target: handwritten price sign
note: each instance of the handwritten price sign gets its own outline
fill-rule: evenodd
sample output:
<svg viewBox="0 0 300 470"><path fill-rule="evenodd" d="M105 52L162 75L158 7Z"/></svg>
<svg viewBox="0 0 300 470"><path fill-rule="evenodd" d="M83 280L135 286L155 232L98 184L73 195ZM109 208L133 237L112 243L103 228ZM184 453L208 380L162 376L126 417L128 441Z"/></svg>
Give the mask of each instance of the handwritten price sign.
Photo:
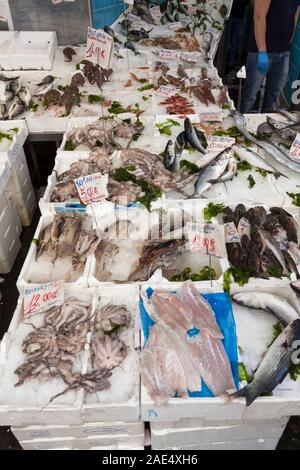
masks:
<svg viewBox="0 0 300 470"><path fill-rule="evenodd" d="M113 38L101 30L94 29L89 27L88 30L87 41L86 58L96 64L99 64L102 68L106 69L110 68L112 60L113 54L112 55L113 47Z"/></svg>
<svg viewBox="0 0 300 470"><path fill-rule="evenodd" d="M235 144L235 139L233 138L228 137L224 136L215 136L209 135L207 138L208 147L208 151L217 151L225 149Z"/></svg>
<svg viewBox="0 0 300 470"><path fill-rule="evenodd" d="M64 302L64 281L56 281L56 282L40 284L34 284L29 287L24 289L24 318L28 318L32 315L45 312L55 306L61 306Z"/></svg>
<svg viewBox="0 0 300 470"><path fill-rule="evenodd" d="M291 159L299 163L300 157L300 135L298 132L297 135L290 149L289 156L290 154Z"/></svg>
<svg viewBox="0 0 300 470"><path fill-rule="evenodd" d="M84 205L88 205L94 203L99 202L105 199L108 195L107 187L108 179L108 175L103 175L100 173L93 174L78 178L74 180L80 199Z"/></svg>
<svg viewBox="0 0 300 470"><path fill-rule="evenodd" d="M225 239L224 230L223 226L219 225L205 224L200 224L188 222L187 226L190 248L192 252L199 252L204 254L208 254L219 257L226 257L227 253L225 243Z"/></svg>
<svg viewBox="0 0 300 470"><path fill-rule="evenodd" d="M240 242L240 238L235 224L234 222L229 222L231 223L225 223L224 226L225 234L226 244L234 243L238 243Z"/></svg>
<svg viewBox="0 0 300 470"><path fill-rule="evenodd" d="M218 112L207 112L205 113L201 113L200 116L200 120L203 122L222 122L223 120L223 118L222 113Z"/></svg>

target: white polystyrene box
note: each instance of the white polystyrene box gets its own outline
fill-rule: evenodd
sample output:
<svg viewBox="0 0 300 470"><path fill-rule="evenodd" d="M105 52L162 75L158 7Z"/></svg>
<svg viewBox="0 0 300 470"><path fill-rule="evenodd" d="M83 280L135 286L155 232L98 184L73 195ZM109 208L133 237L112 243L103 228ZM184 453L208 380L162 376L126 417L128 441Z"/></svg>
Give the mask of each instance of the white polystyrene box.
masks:
<svg viewBox="0 0 300 470"><path fill-rule="evenodd" d="M11 140L4 138L0 143L0 161L8 160L11 166L15 166L15 162L22 149L26 139L29 133L25 120L14 120L12 121L0 121L0 132L5 133L12 129L16 130L12 136Z"/></svg>

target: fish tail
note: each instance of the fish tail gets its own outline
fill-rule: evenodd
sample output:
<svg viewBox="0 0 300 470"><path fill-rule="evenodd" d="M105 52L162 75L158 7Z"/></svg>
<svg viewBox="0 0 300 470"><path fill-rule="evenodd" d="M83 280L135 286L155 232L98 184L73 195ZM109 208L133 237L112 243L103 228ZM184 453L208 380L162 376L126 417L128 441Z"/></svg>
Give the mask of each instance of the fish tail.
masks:
<svg viewBox="0 0 300 470"><path fill-rule="evenodd" d="M251 405L257 397L257 395L256 391L253 387L247 386L237 391L230 395L231 399L238 398L245 398L247 407Z"/></svg>

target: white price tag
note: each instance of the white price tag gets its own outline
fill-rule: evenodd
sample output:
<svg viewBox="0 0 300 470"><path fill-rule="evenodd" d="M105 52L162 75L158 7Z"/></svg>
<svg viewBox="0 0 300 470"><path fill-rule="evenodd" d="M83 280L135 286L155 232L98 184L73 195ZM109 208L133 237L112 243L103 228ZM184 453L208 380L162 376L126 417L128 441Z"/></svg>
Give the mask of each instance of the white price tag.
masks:
<svg viewBox="0 0 300 470"><path fill-rule="evenodd" d="M184 62L196 63L199 59L201 56L201 54L193 52L182 52L180 55L181 60L186 61Z"/></svg>
<svg viewBox="0 0 300 470"><path fill-rule="evenodd" d="M64 281L57 281L55 282L39 284L34 284L27 288L26 286L24 289L24 318L27 318L34 314L38 313L42 313L50 309L55 306L61 306L64 302Z"/></svg>
<svg viewBox="0 0 300 470"><path fill-rule="evenodd" d="M226 244L235 243L239 243L240 241L240 237L239 237L237 229L234 222L232 222L224 224L225 238Z"/></svg>
<svg viewBox="0 0 300 470"><path fill-rule="evenodd" d="M86 58L96 64L99 64L102 68L106 69L110 68L113 56L113 38L109 35L104 32L104 31L91 28L88 28L87 43L86 54Z"/></svg>
<svg viewBox="0 0 300 470"><path fill-rule="evenodd" d="M178 89L170 85L165 85L167 86L162 86L158 89L156 90L156 94L160 95L158 96L168 97L172 96L178 92Z"/></svg>
<svg viewBox="0 0 300 470"><path fill-rule="evenodd" d="M173 50L163 49L162 48L159 52L159 56L163 59L169 60L173 60L178 58L178 52Z"/></svg>
<svg viewBox="0 0 300 470"><path fill-rule="evenodd" d="M300 157L300 133L297 133L297 135L290 149L289 154L291 159L299 163Z"/></svg>
<svg viewBox="0 0 300 470"><path fill-rule="evenodd" d="M189 222L187 226L190 248L192 252L199 252L203 254L208 254L219 257L225 258L227 254L225 243L225 235L223 225L201 224Z"/></svg>
<svg viewBox="0 0 300 470"><path fill-rule="evenodd" d="M169 22L169 27L172 31L176 31L180 30L183 26L181 22L179 20L178 22L170 23Z"/></svg>
<svg viewBox="0 0 300 470"><path fill-rule="evenodd" d="M105 199L108 195L107 187L108 181L108 175L103 175L100 173L93 174L81 177L74 180L80 199L84 205L88 205L94 203L99 202Z"/></svg>
<svg viewBox="0 0 300 470"><path fill-rule="evenodd" d="M207 138L208 147L207 148L208 151L216 151L225 149L235 144L235 139L233 138L228 137L224 136L213 136L209 135Z"/></svg>
<svg viewBox="0 0 300 470"><path fill-rule="evenodd" d="M205 122L222 122L223 120L222 113L218 112L207 112L203 113L200 113L200 121Z"/></svg>

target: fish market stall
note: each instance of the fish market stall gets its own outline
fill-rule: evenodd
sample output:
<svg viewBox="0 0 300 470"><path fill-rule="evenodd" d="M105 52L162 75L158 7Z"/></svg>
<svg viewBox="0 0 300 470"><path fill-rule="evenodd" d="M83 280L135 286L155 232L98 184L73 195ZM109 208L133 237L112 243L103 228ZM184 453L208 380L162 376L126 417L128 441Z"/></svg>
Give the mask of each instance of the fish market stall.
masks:
<svg viewBox="0 0 300 470"><path fill-rule="evenodd" d="M28 134L63 133L46 189L39 201L41 216L17 282L20 297L11 324L0 345L0 424L9 425L24 449L140 449L149 444L154 449L194 450L199 449L275 449L290 416L300 414L298 348L300 333L299 157L297 153L299 114L281 110L277 114L243 116L237 112L213 62L233 2L203 2L199 5L173 0L149 9L148 0L137 0L111 26L107 25L102 33L113 43L110 62L105 69L86 55L86 46L57 47L54 40L51 47L53 65L40 70L3 70L0 75L0 173L4 189L0 195L1 229L4 235L11 224L17 251L21 225L29 225L36 203L23 147ZM0 240L0 267L5 260Z"/></svg>

